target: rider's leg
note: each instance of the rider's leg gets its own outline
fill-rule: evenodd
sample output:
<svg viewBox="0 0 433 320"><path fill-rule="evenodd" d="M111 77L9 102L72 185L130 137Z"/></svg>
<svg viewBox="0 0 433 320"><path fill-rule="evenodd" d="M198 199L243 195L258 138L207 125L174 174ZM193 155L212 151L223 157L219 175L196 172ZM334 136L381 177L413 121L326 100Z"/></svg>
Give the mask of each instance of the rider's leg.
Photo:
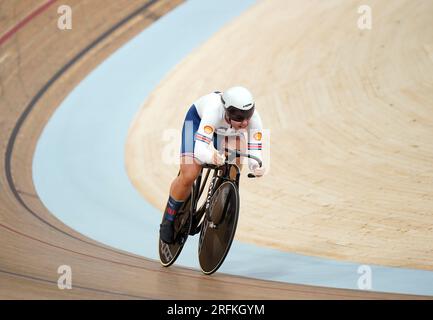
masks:
<svg viewBox="0 0 433 320"><path fill-rule="evenodd" d="M163 241L167 243L173 243L173 223L177 212L188 197L191 191L191 188L194 182L201 170L201 165L192 158L183 156L181 159L180 171L178 176L173 181L170 188L169 199L168 199L164 214L164 220L161 226L160 232L160 236Z"/></svg>
<svg viewBox="0 0 433 320"><path fill-rule="evenodd" d="M182 130L182 140L180 153L181 155L181 162L179 175L174 179L170 187L169 197L164 214L164 218L160 228L160 238L167 243L172 243L173 239L174 229L173 224L176 213L180 208L189 195L193 182L200 172L201 166L193 159L195 141L194 137L199 127L201 120L194 104L192 105L186 114Z"/></svg>
<svg viewBox="0 0 433 320"><path fill-rule="evenodd" d="M189 195L191 191L191 187L198 176L201 170L202 166L196 160L191 157L187 156L181 157L180 173L173 181L170 188L170 196L176 199L181 199L185 200Z"/></svg>

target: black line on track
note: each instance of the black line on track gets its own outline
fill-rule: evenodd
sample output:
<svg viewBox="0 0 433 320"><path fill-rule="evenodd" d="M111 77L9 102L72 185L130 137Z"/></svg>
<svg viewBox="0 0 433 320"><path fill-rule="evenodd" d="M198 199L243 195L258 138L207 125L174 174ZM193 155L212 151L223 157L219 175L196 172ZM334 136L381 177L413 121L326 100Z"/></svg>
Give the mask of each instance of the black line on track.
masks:
<svg viewBox="0 0 433 320"><path fill-rule="evenodd" d="M33 193L28 192L16 189L18 190L16 191L20 194L35 198L39 199L38 195Z"/></svg>

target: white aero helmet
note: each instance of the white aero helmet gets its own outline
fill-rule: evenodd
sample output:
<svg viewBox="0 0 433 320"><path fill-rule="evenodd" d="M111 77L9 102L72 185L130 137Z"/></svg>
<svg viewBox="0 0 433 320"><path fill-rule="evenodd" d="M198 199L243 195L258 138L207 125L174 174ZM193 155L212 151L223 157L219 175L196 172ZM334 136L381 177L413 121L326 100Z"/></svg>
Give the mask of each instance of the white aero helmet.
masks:
<svg viewBox="0 0 433 320"><path fill-rule="evenodd" d="M221 98L227 115L229 119L240 122L246 119L250 119L254 113L255 105L254 99L250 91L245 88L240 86L230 88L223 93Z"/></svg>

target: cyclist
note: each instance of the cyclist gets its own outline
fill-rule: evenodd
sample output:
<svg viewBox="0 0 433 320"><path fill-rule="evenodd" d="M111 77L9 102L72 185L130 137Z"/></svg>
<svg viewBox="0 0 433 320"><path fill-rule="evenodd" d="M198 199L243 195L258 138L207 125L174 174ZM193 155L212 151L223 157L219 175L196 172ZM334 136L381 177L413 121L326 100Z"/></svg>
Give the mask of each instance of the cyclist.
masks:
<svg viewBox="0 0 433 320"><path fill-rule="evenodd" d="M190 194L192 185L202 169L202 163L220 165L224 164L225 156L217 151L220 147L224 146L224 142L219 141L221 136L235 137L237 146L243 142L244 132L248 137L248 152L261 160L262 140L262 122L258 112L255 108L255 104L253 96L246 88L238 86L230 88L223 93L217 91L206 95L200 98L188 109L183 126L182 134L180 172L171 185L163 221L160 226L160 239L166 243L170 244L174 242L174 221L176 213ZM254 159L248 159L249 169L258 177L262 176L265 170Z"/></svg>

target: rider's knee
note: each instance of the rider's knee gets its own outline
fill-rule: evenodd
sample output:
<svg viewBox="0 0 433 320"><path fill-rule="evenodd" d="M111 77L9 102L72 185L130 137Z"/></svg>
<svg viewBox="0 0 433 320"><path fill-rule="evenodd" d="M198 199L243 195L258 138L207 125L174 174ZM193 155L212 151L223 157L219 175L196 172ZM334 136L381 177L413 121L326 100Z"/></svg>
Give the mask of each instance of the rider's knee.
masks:
<svg viewBox="0 0 433 320"><path fill-rule="evenodd" d="M199 168L197 168L197 165L185 165L181 167L180 179L182 184L186 186L190 186L193 184L199 173Z"/></svg>

